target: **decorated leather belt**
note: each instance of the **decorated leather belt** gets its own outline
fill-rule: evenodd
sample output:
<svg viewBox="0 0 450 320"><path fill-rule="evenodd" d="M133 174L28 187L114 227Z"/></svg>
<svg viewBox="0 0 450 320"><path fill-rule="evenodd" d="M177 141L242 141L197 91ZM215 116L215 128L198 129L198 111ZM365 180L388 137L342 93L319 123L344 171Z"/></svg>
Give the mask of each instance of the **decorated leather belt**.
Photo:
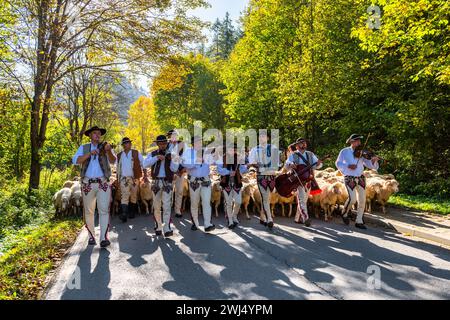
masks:
<svg viewBox="0 0 450 320"><path fill-rule="evenodd" d="M205 181L206 177L196 177L188 176L189 183L191 187L194 191L198 189L200 186L204 187L208 187L211 185L211 181L210 180L206 180Z"/></svg>
<svg viewBox="0 0 450 320"><path fill-rule="evenodd" d="M100 183L100 184L102 183L102 179L101 178L98 178L94 179L88 179L88 183L91 184L96 183Z"/></svg>

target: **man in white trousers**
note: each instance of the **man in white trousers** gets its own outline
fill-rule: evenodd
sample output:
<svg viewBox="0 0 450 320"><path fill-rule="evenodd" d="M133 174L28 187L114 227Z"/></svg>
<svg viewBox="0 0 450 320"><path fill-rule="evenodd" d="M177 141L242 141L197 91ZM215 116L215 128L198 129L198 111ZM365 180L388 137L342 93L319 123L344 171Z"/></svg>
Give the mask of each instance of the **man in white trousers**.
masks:
<svg viewBox="0 0 450 320"><path fill-rule="evenodd" d="M257 182L258 188L261 194L263 208L260 215L260 223L272 229L274 225L270 205L270 193L274 191L275 185L275 177L277 173L279 162L279 150L276 146L269 144L267 133L263 131L259 136L259 145L251 149L249 156L249 165L257 168Z"/></svg>
<svg viewBox="0 0 450 320"><path fill-rule="evenodd" d="M353 134L346 141L350 146L341 150L335 165L344 176L345 184L349 197L345 204L342 216L343 222L348 226L350 222L348 215L353 205L358 202L357 216L356 220L355 227L362 229L367 229L364 223L363 218L366 200L366 180L364 174L363 176L364 167L371 169L378 170L379 166L379 157L372 157L371 161L361 156L355 156L355 150L361 146L361 140L364 136Z"/></svg>
<svg viewBox="0 0 450 320"><path fill-rule="evenodd" d="M186 171L184 167L180 164L177 172L174 178L174 205L175 217L182 218L182 214L181 210L183 197L184 179L185 179ZM181 157L187 145L182 141L178 141L178 133L175 129L168 131L167 136L169 140L168 149L173 155L177 155Z"/></svg>
<svg viewBox="0 0 450 320"><path fill-rule="evenodd" d="M297 165L301 165L312 166L310 170L319 169L323 166L322 161L318 159L316 155L312 152L307 150L307 141L303 138L298 138L295 144L296 151L290 154L285 164L285 168L289 170L293 169ZM302 184L298 187L297 192L297 209L295 219L294 218L295 223L304 224L308 227L311 225L311 219L309 218L307 204L309 195L311 191L311 182Z"/></svg>
<svg viewBox="0 0 450 320"><path fill-rule="evenodd" d="M96 205L99 213L100 235L100 246L103 248L109 246L110 242L108 238L109 225L110 221L109 208L111 200L111 190L109 182L111 175L111 171L110 164L115 163L116 157L113 152L111 145L105 142L100 143L100 138L107 133L105 129L95 126L84 132L89 137L92 142L80 146L72 160L73 164L81 166L81 177L84 218L85 225L89 233L89 238L88 245L96 245L95 235L94 216Z"/></svg>
<svg viewBox="0 0 450 320"><path fill-rule="evenodd" d="M199 205L201 199L204 222L205 232L209 232L215 229L215 225L212 224L211 219L211 191L210 166L214 161L211 155L203 154L202 141L201 137L195 136L192 142L192 148L188 148L183 154L181 164L187 169L191 207L191 218L193 223L191 230L196 231L199 227Z"/></svg>
<svg viewBox="0 0 450 320"><path fill-rule="evenodd" d="M217 168L218 172L221 176L221 180L220 185L222 189L224 197L224 202L227 220L229 229L233 229L239 225L238 215L242 202L242 187L243 187L241 174L248 171L247 165L240 162L245 162L245 155L244 153L240 159L238 152L236 143L232 148L226 148L226 152L222 160L217 160ZM227 154L228 152L228 159L227 160Z"/></svg>
<svg viewBox="0 0 450 320"><path fill-rule="evenodd" d="M158 147L158 149L150 153L144 161L144 168L151 168L153 203L156 235L162 235L163 230L165 238L173 236L173 231L171 228L171 211L174 173L178 171L178 162L172 160L172 157L167 148L168 144L168 141L165 135L159 135L155 141ZM163 219L161 219L161 206L163 209Z"/></svg>

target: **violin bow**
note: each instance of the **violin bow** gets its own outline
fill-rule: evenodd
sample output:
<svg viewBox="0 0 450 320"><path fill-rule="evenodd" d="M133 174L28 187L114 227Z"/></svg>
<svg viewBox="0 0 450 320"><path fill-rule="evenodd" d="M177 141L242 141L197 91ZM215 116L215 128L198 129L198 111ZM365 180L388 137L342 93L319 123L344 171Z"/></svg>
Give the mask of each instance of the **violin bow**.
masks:
<svg viewBox="0 0 450 320"><path fill-rule="evenodd" d="M372 134L370 133L369 133L363 146L362 151L365 150L366 147L369 139ZM363 158L361 153L361 157L358 159L357 166L359 165L359 161Z"/></svg>

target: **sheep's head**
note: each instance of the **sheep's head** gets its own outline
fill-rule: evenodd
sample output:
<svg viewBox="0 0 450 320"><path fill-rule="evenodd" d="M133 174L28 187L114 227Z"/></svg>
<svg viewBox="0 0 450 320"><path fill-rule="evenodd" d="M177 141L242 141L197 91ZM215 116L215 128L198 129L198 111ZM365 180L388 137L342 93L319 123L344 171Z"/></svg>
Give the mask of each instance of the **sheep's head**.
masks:
<svg viewBox="0 0 450 320"><path fill-rule="evenodd" d="M341 193L341 189L340 189L338 184L336 182L333 186L333 193L337 195L340 195Z"/></svg>
<svg viewBox="0 0 450 320"><path fill-rule="evenodd" d="M61 201L63 211L64 209L65 211L68 207L69 209L70 197L63 195Z"/></svg>
<svg viewBox="0 0 450 320"><path fill-rule="evenodd" d="M397 193L399 190L399 183L395 180L387 180L385 183L385 188L392 193Z"/></svg>

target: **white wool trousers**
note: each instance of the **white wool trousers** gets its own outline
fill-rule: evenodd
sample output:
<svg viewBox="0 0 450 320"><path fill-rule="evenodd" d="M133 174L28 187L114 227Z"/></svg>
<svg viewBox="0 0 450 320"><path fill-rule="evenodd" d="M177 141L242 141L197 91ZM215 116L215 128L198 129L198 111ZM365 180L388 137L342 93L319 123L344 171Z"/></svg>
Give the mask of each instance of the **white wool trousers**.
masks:
<svg viewBox="0 0 450 320"><path fill-rule="evenodd" d="M191 210L191 217L194 224L199 228L199 206L201 201L202 206L202 210L204 222L204 227L207 228L212 226L211 219L211 193L212 191L210 183L209 178L205 178L204 183L208 184L209 181L209 186L198 185L194 190L190 183L189 190L190 194ZM194 180L192 177L190 182Z"/></svg>
<svg viewBox="0 0 450 320"><path fill-rule="evenodd" d="M311 190L311 188L306 186L300 186L297 190L297 209L295 217L295 222L300 223L305 223L305 221L309 219L307 204L309 195Z"/></svg>
<svg viewBox="0 0 450 320"><path fill-rule="evenodd" d="M171 218L172 200L172 196L173 188L172 183L162 180L158 179L153 181L152 185L153 201L154 217L156 224L156 231L162 231L165 233L171 231ZM161 215L161 207L163 212Z"/></svg>
<svg viewBox="0 0 450 320"><path fill-rule="evenodd" d="M238 192L233 188L232 187L230 191L223 190L224 200L226 215L228 221L228 225L232 225L234 222L239 223L238 219L237 218L241 205L242 201L242 195L241 188Z"/></svg>
<svg viewBox="0 0 450 320"><path fill-rule="evenodd" d="M101 182L89 182L89 179L85 178L82 182L82 187L83 207L84 211L83 213L85 225L89 233L90 239L95 239L95 230L94 219L95 209L97 205L99 217L100 233L100 241L108 240L108 235L110 220L109 210L111 201L111 188L108 181L105 179L101 179Z"/></svg>

